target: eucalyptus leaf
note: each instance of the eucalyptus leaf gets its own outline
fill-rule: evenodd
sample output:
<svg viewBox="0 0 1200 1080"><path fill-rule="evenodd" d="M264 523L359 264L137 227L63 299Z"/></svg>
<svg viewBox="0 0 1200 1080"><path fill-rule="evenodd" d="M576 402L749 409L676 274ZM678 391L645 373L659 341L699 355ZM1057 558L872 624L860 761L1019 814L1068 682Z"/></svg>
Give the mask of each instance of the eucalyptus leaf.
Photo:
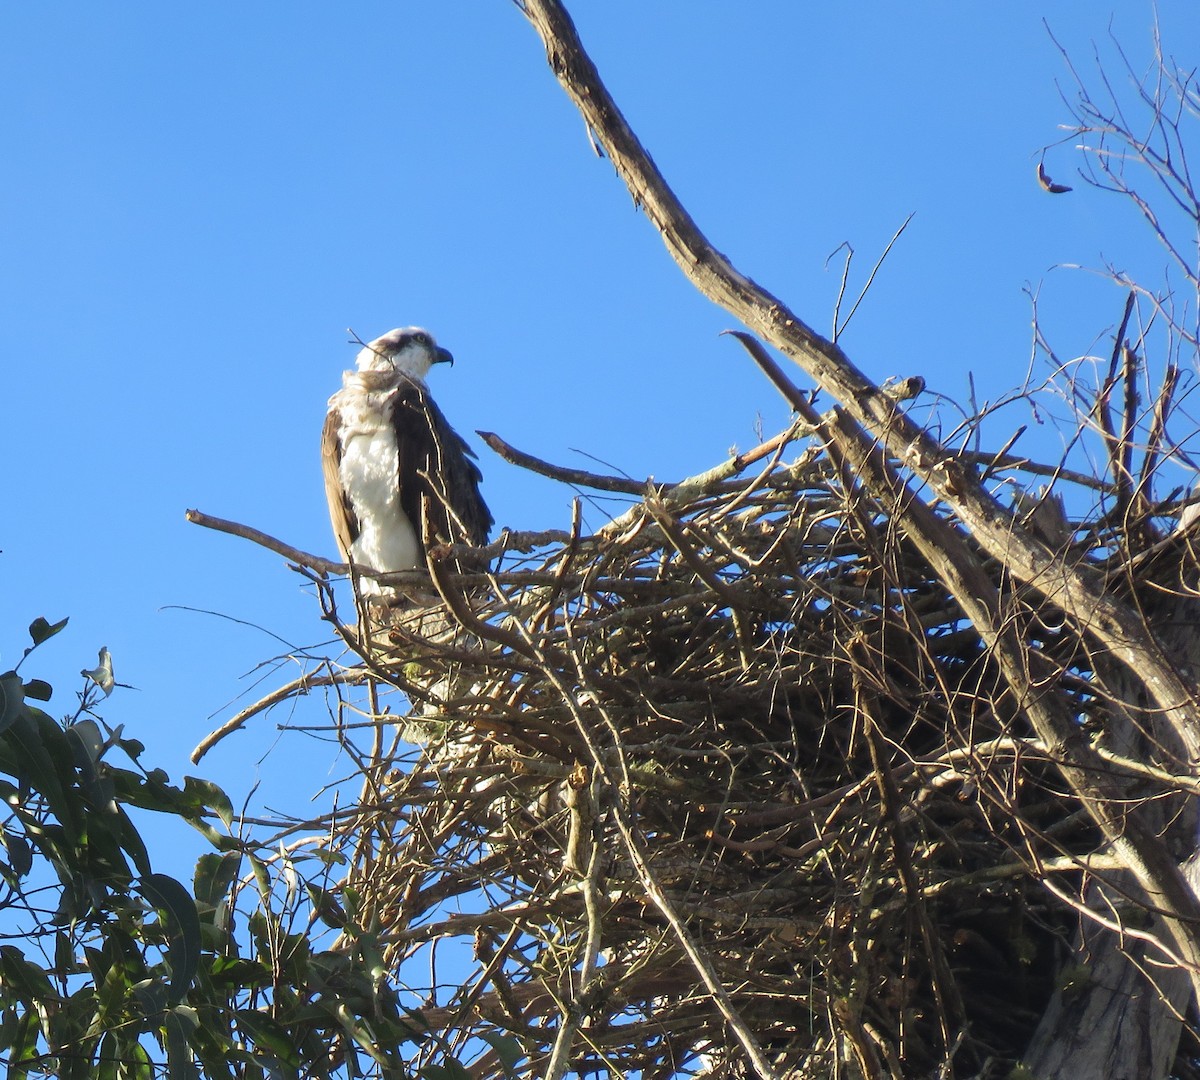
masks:
<svg viewBox="0 0 1200 1080"><path fill-rule="evenodd" d="M194 876L195 897L198 904L216 908L226 897L232 884L236 880L242 857L239 852L226 852L221 854L209 853L202 854L197 861Z"/></svg>
<svg viewBox="0 0 1200 1080"><path fill-rule="evenodd" d="M149 854L142 838L124 808L120 806L114 806L113 816L109 820L110 830L119 847L128 854L139 874L146 875L151 874Z"/></svg>
<svg viewBox="0 0 1200 1080"><path fill-rule="evenodd" d="M424 1080L471 1080L471 1073L460 1064L452 1059L446 1059L444 1063L439 1065L432 1064L424 1066L417 1075Z"/></svg>
<svg viewBox="0 0 1200 1080"><path fill-rule="evenodd" d="M52 698L53 689L51 685L45 681L40 679L32 679L25 682L24 687L24 693L26 698L43 701L48 701Z"/></svg>
<svg viewBox="0 0 1200 1080"><path fill-rule="evenodd" d="M165 1039L167 1054L168 1080L200 1080L201 1075L195 1064L194 1057L189 1041L189 1036L198 1026L198 1020L194 1010L184 1006L179 1006L168 1011L164 1018Z"/></svg>
<svg viewBox="0 0 1200 1080"><path fill-rule="evenodd" d="M511 1035L497 1031L492 1032L482 1032L481 1036L495 1051L502 1065L505 1075L513 1080L519 1075L517 1067L526 1054L519 1041Z"/></svg>
<svg viewBox="0 0 1200 1080"><path fill-rule="evenodd" d="M67 617L52 625L43 617L39 616L33 620L29 627L29 633L34 647L38 646L61 631L68 623Z"/></svg>
<svg viewBox="0 0 1200 1080"><path fill-rule="evenodd" d="M0 1054L11 1047L20 1027L20 1020L15 1008L6 1008L0 1018Z"/></svg>
<svg viewBox="0 0 1200 1080"><path fill-rule="evenodd" d="M74 788L76 776L73 753L61 728L40 711L24 707L0 733L0 769L15 777L22 785L28 785L45 797L49 809L62 828L66 846L77 847L81 823L85 813L85 805Z"/></svg>
<svg viewBox="0 0 1200 1080"><path fill-rule="evenodd" d="M130 989L138 1004L138 1015L149 1017L158 1016L164 1012L168 1004L167 989L161 979L152 977L140 981Z"/></svg>
<svg viewBox="0 0 1200 1080"><path fill-rule="evenodd" d="M171 982L168 998L173 1006L180 1003L192 985L199 967L201 948L201 929L195 902L185 887L175 879L165 874L153 873L140 879L137 887L148 902L165 915L168 946L167 958L171 968Z"/></svg>
<svg viewBox="0 0 1200 1080"><path fill-rule="evenodd" d="M132 760L137 761L140 756L145 750L145 745L140 740L132 739L118 738L118 744L121 748Z"/></svg>
<svg viewBox="0 0 1200 1080"><path fill-rule="evenodd" d="M281 1066L289 1070L298 1070L301 1065L301 1059L291 1032L286 1027L262 1011L250 1009L237 1009L236 1016L238 1026L253 1042L260 1052L264 1051L275 1057Z"/></svg>
<svg viewBox="0 0 1200 1080"><path fill-rule="evenodd" d="M270 968L256 960L218 956L212 962L209 977L215 986L254 989L270 985L273 975Z"/></svg>
<svg viewBox="0 0 1200 1080"><path fill-rule="evenodd" d="M54 963L59 975L74 973L77 967L73 945L70 936L61 930L55 933Z"/></svg>
<svg viewBox="0 0 1200 1080"><path fill-rule="evenodd" d="M91 775L105 748L105 740L97 722L86 718L72 724L66 728L66 736L76 750L76 763L80 769Z"/></svg>
<svg viewBox="0 0 1200 1080"><path fill-rule="evenodd" d="M210 809L215 812L226 828L231 828L234 814L232 804L225 792L217 785L210 781L190 776L184 776L184 794L194 801L198 809Z"/></svg>
<svg viewBox="0 0 1200 1080"><path fill-rule="evenodd" d="M3 843L8 853L10 868L19 877L23 877L31 871L33 863L33 854L31 845L25 837L15 833L11 833L6 830L3 835Z"/></svg>
<svg viewBox="0 0 1200 1080"><path fill-rule="evenodd" d="M24 703L25 693L24 685L19 675L14 672L8 672L0 676L0 733L10 727L21 716L28 710Z"/></svg>

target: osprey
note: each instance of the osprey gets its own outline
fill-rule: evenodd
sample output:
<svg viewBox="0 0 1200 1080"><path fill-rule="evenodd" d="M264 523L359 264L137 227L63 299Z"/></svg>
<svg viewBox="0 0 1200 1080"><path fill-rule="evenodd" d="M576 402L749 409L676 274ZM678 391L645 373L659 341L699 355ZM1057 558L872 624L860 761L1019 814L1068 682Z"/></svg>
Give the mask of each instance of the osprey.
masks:
<svg viewBox="0 0 1200 1080"><path fill-rule="evenodd" d="M343 388L331 397L323 432L322 453L325 484L333 530L344 559L353 564L383 573L425 567L425 542L486 544L493 519L479 492L481 473L467 444L450 426L428 392L424 379L435 363L453 363L452 353L438 346L431 334L419 327L397 328L367 344L356 356L356 370L343 373ZM364 577L360 586L365 594L390 597L395 593Z"/></svg>

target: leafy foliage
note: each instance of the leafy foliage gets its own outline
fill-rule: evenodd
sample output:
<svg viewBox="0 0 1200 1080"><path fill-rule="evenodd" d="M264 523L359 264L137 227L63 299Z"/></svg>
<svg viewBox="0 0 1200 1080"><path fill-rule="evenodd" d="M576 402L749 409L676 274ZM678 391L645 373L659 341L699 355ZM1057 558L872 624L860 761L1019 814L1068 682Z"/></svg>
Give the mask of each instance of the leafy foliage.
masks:
<svg viewBox="0 0 1200 1080"><path fill-rule="evenodd" d="M377 961L378 947L349 911L329 901L317 881L298 888L297 859L267 857L228 832L234 821L231 803L217 785L191 776L175 786L164 771L141 766L142 744L105 725L93 709L111 689L111 660L104 680L87 671L75 714L60 723L30 702L50 700L50 684L12 671L0 675L0 792L5 804L0 840L0 926L9 942L0 945L0 1060L11 1077L105 1078L166 1076L188 1080L204 1077L408 1076L402 1048L421 1037L420 1018L402 1013ZM141 810L168 815L196 827L215 849L199 857L190 887L156 870L133 816ZM67 625L40 618L32 622L23 659ZM316 942L336 930L340 937L322 951ZM248 912L238 933L239 904Z"/></svg>

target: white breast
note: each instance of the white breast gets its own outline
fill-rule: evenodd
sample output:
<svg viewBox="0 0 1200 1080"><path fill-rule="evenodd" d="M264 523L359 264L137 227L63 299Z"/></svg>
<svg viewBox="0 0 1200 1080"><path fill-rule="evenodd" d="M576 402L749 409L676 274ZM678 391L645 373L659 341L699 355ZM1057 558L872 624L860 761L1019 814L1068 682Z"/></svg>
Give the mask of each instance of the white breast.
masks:
<svg viewBox="0 0 1200 1080"><path fill-rule="evenodd" d="M398 486L398 452L386 392L346 395L341 404L342 423L339 433L341 448L340 479L359 524L359 535L352 544L351 555L356 563L384 572L412 569L420 565L418 544L413 525L401 510ZM363 592L378 594L381 590L372 580L363 579Z"/></svg>

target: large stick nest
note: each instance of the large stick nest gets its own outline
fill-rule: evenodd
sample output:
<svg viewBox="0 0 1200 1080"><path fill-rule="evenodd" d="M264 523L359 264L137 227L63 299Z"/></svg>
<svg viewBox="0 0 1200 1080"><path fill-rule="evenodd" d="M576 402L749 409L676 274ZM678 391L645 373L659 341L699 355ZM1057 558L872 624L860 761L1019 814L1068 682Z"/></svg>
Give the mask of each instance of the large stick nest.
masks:
<svg viewBox="0 0 1200 1080"><path fill-rule="evenodd" d="M392 971L416 991L423 1023L444 1036L426 1045L476 1062L477 1076L504 1075L495 1033L509 1033L526 1056L521 1074L543 1075L554 1051L574 1071L738 1074L747 1034L780 1072L823 1077L847 1058L872 1075L978 1074L990 1060L1018 1058L1046 1004L1076 916L1054 896L1078 896L1103 857L1096 833L1053 771L979 638L921 558L821 449L782 442L778 453L738 477L731 468L645 498L593 537L567 533L546 544L510 535L488 573L466 572L453 551L435 562L434 581L446 602L341 624L361 659L345 677L372 682L368 747L353 744L363 719L343 700L340 734L363 768L363 797L327 840L352 866L343 883L362 925L377 928ZM1045 625L1035 646L1058 661L1060 684L1043 690L1073 698L1082 730L1104 723L1105 707L1079 640Z"/></svg>

